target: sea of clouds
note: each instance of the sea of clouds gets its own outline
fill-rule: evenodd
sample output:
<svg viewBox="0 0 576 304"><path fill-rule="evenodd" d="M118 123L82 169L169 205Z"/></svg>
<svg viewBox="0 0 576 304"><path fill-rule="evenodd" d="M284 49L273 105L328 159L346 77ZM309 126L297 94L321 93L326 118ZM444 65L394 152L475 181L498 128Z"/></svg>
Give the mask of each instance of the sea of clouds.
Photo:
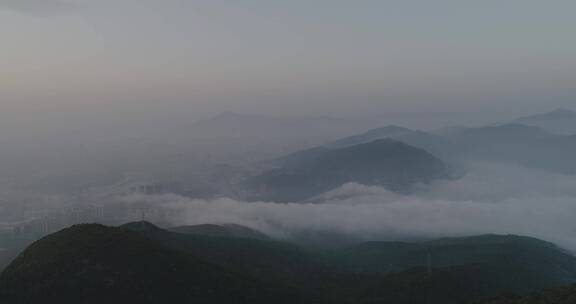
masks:
<svg viewBox="0 0 576 304"><path fill-rule="evenodd" d="M370 187L353 183L347 184L316 199L311 203L300 203L242 202L227 198L208 200L196 200L174 195L152 196L135 196L124 198L124 203L153 205L176 210L177 217L174 224L183 225L210 223L234 223L248 226L282 239L304 233L332 233L364 240L389 240L464 236L490 233L505 234L518 234L541 238L558 244L572 250L576 250L576 177L546 172L510 165L491 163L478 163L470 166L469 173L459 180L445 181L423 186L413 195L399 195L378 187Z"/></svg>

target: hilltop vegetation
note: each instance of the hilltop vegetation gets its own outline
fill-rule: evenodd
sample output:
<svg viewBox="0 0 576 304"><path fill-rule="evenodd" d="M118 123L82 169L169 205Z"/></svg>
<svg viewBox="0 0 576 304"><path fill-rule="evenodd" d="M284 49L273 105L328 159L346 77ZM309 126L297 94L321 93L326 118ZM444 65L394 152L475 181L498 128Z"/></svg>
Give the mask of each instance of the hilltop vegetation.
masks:
<svg viewBox="0 0 576 304"><path fill-rule="evenodd" d="M297 300L296 295L290 288L278 288L268 283L217 266L193 256L168 248L157 242L125 229L114 228L97 225L78 225L49 236L33 244L20 255L0 276L0 292L6 299L7 303L40 303L48 299L56 303L158 303L268 303L272 300L282 303L292 303Z"/></svg>
<svg viewBox="0 0 576 304"><path fill-rule="evenodd" d="M214 236L173 232L162 229L146 222L136 222L117 228L94 225L80 225L71 227L37 241L22 253L0 276L0 295L6 303L39 303L48 298L59 303L202 303L321 303L346 304L390 303L401 304L462 304L496 296L502 293L514 293L523 294L576 281L576 259L550 243L524 237L491 235L414 243L374 242L341 249L307 248L283 242L242 237Z"/></svg>

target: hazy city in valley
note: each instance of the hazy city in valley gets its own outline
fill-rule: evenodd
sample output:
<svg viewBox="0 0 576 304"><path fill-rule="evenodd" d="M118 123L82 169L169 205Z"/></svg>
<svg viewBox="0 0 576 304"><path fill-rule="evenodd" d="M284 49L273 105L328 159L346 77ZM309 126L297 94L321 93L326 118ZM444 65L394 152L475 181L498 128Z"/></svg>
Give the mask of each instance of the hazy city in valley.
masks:
<svg viewBox="0 0 576 304"><path fill-rule="evenodd" d="M184 304L576 304L576 45L574 38L576 2L559 0L458 1L454 0L365 1L321 0L266 1L258 0L0 0L0 304Z"/></svg>

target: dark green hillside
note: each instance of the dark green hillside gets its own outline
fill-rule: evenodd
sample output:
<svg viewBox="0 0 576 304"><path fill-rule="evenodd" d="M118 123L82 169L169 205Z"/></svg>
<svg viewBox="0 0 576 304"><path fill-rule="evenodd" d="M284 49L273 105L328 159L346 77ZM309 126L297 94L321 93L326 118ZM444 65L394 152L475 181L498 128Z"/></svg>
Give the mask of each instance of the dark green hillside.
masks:
<svg viewBox="0 0 576 304"><path fill-rule="evenodd" d="M499 270L481 265L465 265L456 267L434 268L418 267L396 273L386 275L378 274L365 274L361 273L342 275L326 281L326 287L327 293L335 295L340 299L344 299L348 302L357 304L372 303L419 304L462 304L471 303L479 299L485 299L508 291L507 281L500 280L493 277Z"/></svg>
<svg viewBox="0 0 576 304"><path fill-rule="evenodd" d="M552 244L528 237L492 235L447 239L416 243L398 242L371 242L344 249L311 249L283 242L247 238L178 233L165 230L146 222L134 222L117 229L93 224L74 226L44 238L26 249L0 276L0 303L43 303L47 299L56 303L219 303L362 304L390 303L399 304L468 304L505 294L524 294L576 282L576 259ZM545 304L550 302L509 302L513 304ZM561 296L570 297L567 290ZM507 302L521 298L506 298Z"/></svg>
<svg viewBox="0 0 576 304"><path fill-rule="evenodd" d="M325 271L321 256L317 252L288 243L269 240L260 240L247 238L229 237L215 237L203 235L189 235L163 230L147 222L137 222L124 225L122 227L139 233L145 236L158 241L170 248L189 254L218 265L255 278L267 281L273 280L280 283L289 284L305 283L315 279Z"/></svg>
<svg viewBox="0 0 576 304"><path fill-rule="evenodd" d="M526 296L519 296L515 295L501 296L489 301L482 302L482 304L572 304L576 303L576 285L571 285L569 286L546 290L541 292Z"/></svg>
<svg viewBox="0 0 576 304"><path fill-rule="evenodd" d="M417 266L422 266L434 268L461 267L471 265L476 265L483 270L490 269L490 279L496 282L502 282L505 289L517 292L524 292L576 282L576 258L550 243L528 237L496 235L485 235L475 237L444 239L433 241L417 243L387 242L374 242L362 244L342 251L337 258L341 265L351 271L366 273L382 273L398 271Z"/></svg>
<svg viewBox="0 0 576 304"><path fill-rule="evenodd" d="M47 299L52 303L260 303L292 303L299 300L289 288L278 289L265 283L211 264L195 257L172 250L154 241L127 230L96 225L78 225L51 235L35 243L23 252L0 276L0 293L7 299L1 303L44 303Z"/></svg>

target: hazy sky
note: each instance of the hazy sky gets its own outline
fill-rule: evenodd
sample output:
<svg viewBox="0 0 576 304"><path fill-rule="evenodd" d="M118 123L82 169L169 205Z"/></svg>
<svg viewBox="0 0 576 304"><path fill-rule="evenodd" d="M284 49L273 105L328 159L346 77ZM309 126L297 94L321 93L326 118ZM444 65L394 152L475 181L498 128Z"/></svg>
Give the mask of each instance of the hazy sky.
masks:
<svg viewBox="0 0 576 304"><path fill-rule="evenodd" d="M393 111L484 111L509 110L513 105L518 112L538 111L576 103L576 39L574 35L576 2L572 0L492 0L476 1L454 0L373 0L292 0L288 1L256 0L0 0L0 100L3 116L24 112L71 111L108 107L118 110L186 109L203 113L227 110L249 112L336 114Z"/></svg>

